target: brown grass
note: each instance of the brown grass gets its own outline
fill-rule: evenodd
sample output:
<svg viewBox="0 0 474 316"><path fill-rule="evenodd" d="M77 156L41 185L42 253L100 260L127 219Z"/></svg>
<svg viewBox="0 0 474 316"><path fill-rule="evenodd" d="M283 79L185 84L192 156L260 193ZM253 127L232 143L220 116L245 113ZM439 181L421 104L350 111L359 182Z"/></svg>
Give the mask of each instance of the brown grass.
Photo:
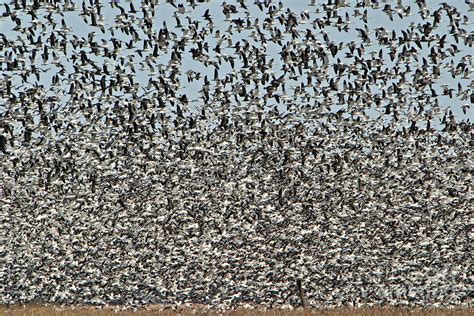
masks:
<svg viewBox="0 0 474 316"><path fill-rule="evenodd" d="M181 308L166 306L152 306L134 311L127 311L110 308L97 309L92 307L70 307L48 306L18 306L10 307L0 306L0 315L19 316L106 316L110 315L119 316L172 315L194 315L198 314L213 315L222 314L217 311L207 309L203 307L181 307ZM275 309L266 311L262 309L239 309L223 313L223 314L239 316L248 315L267 315L271 316L288 315L296 316L311 315L344 316L349 316L404 315L411 315L415 316L426 315L433 315L437 316L448 315L474 315L474 308L464 309L410 309L391 307L385 307L381 308L352 308L330 309L297 309L292 311Z"/></svg>

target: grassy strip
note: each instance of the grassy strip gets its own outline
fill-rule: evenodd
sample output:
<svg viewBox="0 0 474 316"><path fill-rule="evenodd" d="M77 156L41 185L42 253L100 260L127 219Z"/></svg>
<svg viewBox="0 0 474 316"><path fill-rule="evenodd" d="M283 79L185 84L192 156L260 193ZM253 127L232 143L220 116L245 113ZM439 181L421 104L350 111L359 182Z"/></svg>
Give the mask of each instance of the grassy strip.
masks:
<svg viewBox="0 0 474 316"><path fill-rule="evenodd" d="M14 306L10 307L0 306L0 315L19 316L104 316L112 315L116 316L167 315L193 315L200 314L213 315L222 314L217 311L203 307L183 307L161 306L152 306L134 311L121 310L112 308L76 307L44 306ZM300 309L292 310L274 309L270 310L256 309L245 309L241 308L231 311L225 312L224 315L233 315L237 316L246 315L261 315L276 316L285 315L300 316L307 315L350 316L403 315L411 315L415 316L428 315L440 316L449 315L474 315L474 308L460 309L411 309L395 307L385 307L381 308L373 307L368 308L348 308L326 309Z"/></svg>

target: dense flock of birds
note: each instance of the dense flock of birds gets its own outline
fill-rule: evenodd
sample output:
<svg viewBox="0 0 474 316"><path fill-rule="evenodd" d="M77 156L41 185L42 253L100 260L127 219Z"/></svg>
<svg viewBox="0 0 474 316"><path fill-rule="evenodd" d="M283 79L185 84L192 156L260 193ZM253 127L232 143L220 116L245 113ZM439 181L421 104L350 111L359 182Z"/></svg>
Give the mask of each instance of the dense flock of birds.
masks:
<svg viewBox="0 0 474 316"><path fill-rule="evenodd" d="M0 196L2 241L0 245L0 304L45 303L138 306L167 303L196 303L229 308L247 304L267 307L300 306L312 307L376 305L439 306L468 306L472 298L472 248L470 242L472 204L472 118L473 88L471 2L391 1L312 1L301 10L287 8L288 1L173 1L39 1L6 1L1 12L0 57Z"/></svg>

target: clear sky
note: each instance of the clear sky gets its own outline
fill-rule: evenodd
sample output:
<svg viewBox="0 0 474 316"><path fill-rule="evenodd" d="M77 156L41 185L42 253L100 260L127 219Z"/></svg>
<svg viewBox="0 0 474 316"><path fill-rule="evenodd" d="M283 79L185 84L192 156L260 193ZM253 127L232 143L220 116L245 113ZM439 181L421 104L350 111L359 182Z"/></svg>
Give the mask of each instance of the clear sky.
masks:
<svg viewBox="0 0 474 316"><path fill-rule="evenodd" d="M401 31L419 23L425 23L421 18L415 1L402 1L403 6L411 6L411 15L401 19L394 13L392 22L382 9L388 3L396 11L397 1L381 1L378 8L355 8L356 1L345 1L349 6L338 8L336 14L344 18L347 13L350 19L348 31L340 31L334 26L326 27L322 32L317 28L313 28L313 21L324 18L326 14L323 5L328 1L316 1L317 5L309 6L310 1L296 0L271 1L275 6L281 6L284 13L287 7L299 16L306 11L311 18L301 21L298 28L303 36L307 28L314 30L319 41L324 42L324 32L334 44L342 43L343 47L352 42L361 43L358 28L366 28L360 17L354 16L357 10L360 14L366 9L368 14L367 25L372 43L364 45L366 57L372 52L378 53L381 48L375 37L375 29L382 27L390 34L394 30L398 36L402 36ZM224 1L212 1L200 4L193 10L184 0L175 3L185 3L185 13L175 13L176 9L164 0L159 0L154 19L154 28L158 31L165 26L179 39L189 30L187 16L200 22L199 29L208 27L203 16L206 10L210 12L214 25L213 34L209 34L205 40L209 47L209 55L215 59L216 54L212 49L216 46L217 40L214 33L219 29L221 35L226 34L233 44L247 40L253 45L260 46L251 36L254 29L245 29L239 32L234 26L229 34L227 31L231 23L225 20L222 8ZM132 37L115 29L113 35L110 30L116 23L120 10L104 1L102 11L105 35L96 27L91 27L87 16L86 21L80 16L82 1L75 1L76 10L63 12L63 18L69 30L68 37L88 38L93 31L96 42L107 41L107 45L112 46L110 39L114 37L128 43ZM433 86L437 93L441 109L451 108L456 117L463 119L469 118L472 122L474 115L474 109L465 107L470 104L469 98L463 100L460 96L449 97L442 95L444 85L448 85L457 92L459 83L468 96L472 91L468 86L473 83L471 76L453 79L448 69L442 69L440 78L435 81ZM204 76L213 77L214 67L206 66L192 58L189 50L196 44L186 46L186 52L183 56L181 71L181 86L179 94L186 94L190 100L201 103L199 91L202 87ZM149 68L144 59L138 56L137 51L140 47L126 48L124 44L120 55L128 62L133 65L136 72L134 81L143 87L142 91L148 90L148 79L157 75L159 67ZM41 56L42 51L37 52L35 62L36 67L42 69L40 84L44 85L47 91L51 86L51 78L60 68L49 62L43 63ZM10 40L29 42L24 34L13 30L15 25L9 17L0 17L0 31ZM268 59L274 59L272 71L279 77L284 62L278 54L280 47L269 40L265 48ZM461 42L455 43L449 36L447 46L453 44L461 51L453 57L447 56L442 65L458 64L462 57L472 55L472 49ZM42 36L43 42L48 38L53 28L45 18L46 10L40 10L35 24L44 25L44 33L39 26L34 37ZM465 1L455 0L456 6L469 22L460 24L472 35L472 23L473 15ZM266 10L262 11L251 1L245 1L249 9L251 19L258 18L261 25L266 16ZM10 74L17 85L13 91L19 92L34 84L34 77L29 77L28 83L22 84L18 74ZM418 53L419 59L410 65L415 69L419 67L423 57L427 58L431 48L425 44ZM171 54L171 50L161 52L157 64L161 63L163 69L167 69ZM445 15L437 31L441 36L449 32L449 21ZM16 11L22 22L22 27L28 27L32 20L31 16L21 11ZM122 0L118 3L128 12L131 2L140 12L140 1ZM58 54L60 63L64 66L67 72L74 73L71 60L67 60ZM187 71L193 71L201 74L201 80L187 83ZM69 89L69 82L65 80L63 89L59 88L48 91L50 95L64 94ZM296 78L286 83L287 92L291 97L293 87L298 86L301 81ZM221 63L218 76L223 77L232 71L227 63ZM442 1L427 1L430 13L441 7ZM234 51L225 39L222 45L222 54L232 55ZM101 56L87 55L101 67L105 59ZM55 29L61 29L61 16L54 14ZM387 69L395 64L388 57L388 51L384 51ZM350 63L354 60L346 57L340 52L337 57L343 62ZM245 10L239 9L239 13L232 16L246 18ZM147 37L142 30L136 29L141 39ZM175 15L179 18L183 27L177 27ZM375 85L370 92L375 94L380 92ZM369 111L369 115L379 116L378 111ZM226 3L239 5L237 1L230 0ZM120 59L106 63L119 64ZM330 58L330 64L335 63L337 58ZM341 107L335 104L332 109L336 111ZM9 50L4 50L0 54L2 58ZM139 12L134 15L139 19L143 15ZM3 4L11 1L1 0ZM0 12L4 12L6 8L1 8ZM280 110L285 110L279 105Z"/></svg>

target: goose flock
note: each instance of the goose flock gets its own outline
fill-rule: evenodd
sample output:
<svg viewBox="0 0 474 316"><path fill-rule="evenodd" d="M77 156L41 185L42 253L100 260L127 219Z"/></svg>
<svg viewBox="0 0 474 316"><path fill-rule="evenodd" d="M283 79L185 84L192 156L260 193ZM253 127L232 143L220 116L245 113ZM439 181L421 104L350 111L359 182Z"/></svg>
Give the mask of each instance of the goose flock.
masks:
<svg viewBox="0 0 474 316"><path fill-rule="evenodd" d="M58 304L140 306L152 304L204 304L222 309L240 306L289 307L382 306L455 307L472 306L473 288L472 278L473 144L472 121L474 104L472 1L381 0L271 1L182 1L16 0L4 2L0 14L0 281L0 304Z"/></svg>

